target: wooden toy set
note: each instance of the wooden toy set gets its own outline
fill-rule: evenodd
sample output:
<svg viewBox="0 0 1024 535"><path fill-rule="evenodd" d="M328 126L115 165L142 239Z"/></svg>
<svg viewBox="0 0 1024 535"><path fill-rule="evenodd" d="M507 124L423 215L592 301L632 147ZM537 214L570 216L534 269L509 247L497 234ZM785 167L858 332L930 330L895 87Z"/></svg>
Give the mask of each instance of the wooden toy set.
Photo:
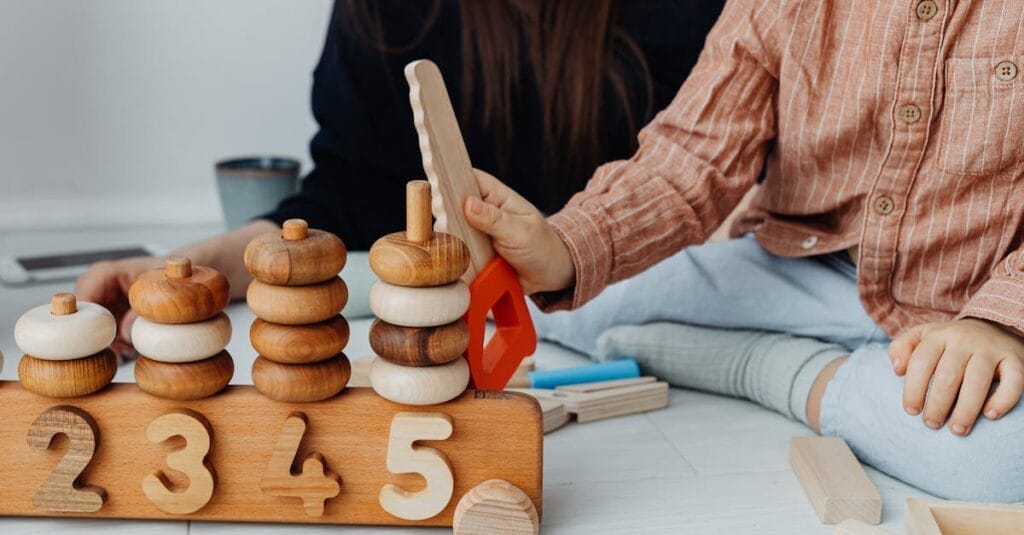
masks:
<svg viewBox="0 0 1024 535"><path fill-rule="evenodd" d="M371 292L372 309L380 318L371 329L371 344L379 356L370 371L371 388L347 388L352 369L343 351L349 339L348 323L340 314L349 296L341 273L347 256L342 241L299 220L286 221L281 232L256 237L245 250L245 265L255 278L246 295L256 317L249 338L258 355L251 370L255 386L228 386L235 367L226 350L232 327L223 310L229 298L228 281L213 270L175 257L164 268L143 274L130 288L130 304L139 314L131 338L141 356L135 366L136 384L110 384L118 365L109 346L117 332L114 317L102 307L62 294L23 315L14 329L17 345L26 353L19 364L19 381L0 384L6 424L0 428L1 515L454 526L456 533L536 533L542 502L542 416L536 401L522 394L500 391L536 342L515 273L491 252L488 240L465 225L460 208L465 196L476 193L476 183L440 74L430 62L417 62L406 68L428 176L440 198L431 202L431 184L421 180L408 184L406 231L383 237L370 252L373 270L380 278ZM498 333L484 345L484 321L492 309ZM431 205L439 206L438 231L431 229Z"/></svg>

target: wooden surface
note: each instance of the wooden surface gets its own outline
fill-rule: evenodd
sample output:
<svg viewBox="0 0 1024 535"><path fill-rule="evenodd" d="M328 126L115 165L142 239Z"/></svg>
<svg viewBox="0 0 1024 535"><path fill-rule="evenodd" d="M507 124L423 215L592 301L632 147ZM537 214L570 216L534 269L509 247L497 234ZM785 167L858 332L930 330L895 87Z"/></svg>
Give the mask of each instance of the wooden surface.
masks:
<svg viewBox="0 0 1024 535"><path fill-rule="evenodd" d="M844 440L834 437L793 437L790 447L790 463L816 513L824 524L835 524L847 519L853 519L875 524L881 522L882 500L877 490Z"/></svg>
<svg viewBox="0 0 1024 535"><path fill-rule="evenodd" d="M139 388L150 395L171 400L190 400L199 399L213 395L226 387L234 374L234 362L228 351L222 351L212 357L199 361L184 363L167 363L153 360L143 356L136 361L134 370L136 382Z"/></svg>
<svg viewBox="0 0 1024 535"><path fill-rule="evenodd" d="M443 365L424 367L411 367L394 364L378 357L373 362L369 376L370 384L376 393L393 402L408 405L431 405L444 402L459 396L468 386L470 376L468 364L461 358Z"/></svg>
<svg viewBox="0 0 1024 535"><path fill-rule="evenodd" d="M536 535L539 530L539 520L537 512L529 498L522 490L504 480L489 480L478 485L465 494L457 505L453 526L454 535L489 535L499 533L503 535Z"/></svg>
<svg viewBox="0 0 1024 535"><path fill-rule="evenodd" d="M25 388L41 396L59 398L83 396L96 392L110 383L117 371L117 358L109 348L94 355L72 360L49 360L37 359L27 355L23 356L18 365L19 380Z"/></svg>
<svg viewBox="0 0 1024 535"><path fill-rule="evenodd" d="M442 75L435 64L427 60L419 60L406 65L404 72L410 87L410 100L422 155L424 171L432 187L435 200L432 204L435 218L435 229L456 236L465 242L470 252L471 263L462 279L468 283L494 258L494 252L489 237L471 227L465 219L463 207L466 198L480 195L479 188Z"/></svg>
<svg viewBox="0 0 1024 535"><path fill-rule="evenodd" d="M259 280L253 280L247 290L247 304L258 317L268 322L286 325L299 325L316 323L330 319L339 314L347 302L348 290L343 280L336 276L325 282L303 286L284 286L268 284Z"/></svg>
<svg viewBox="0 0 1024 535"><path fill-rule="evenodd" d="M199 322L180 324L168 324L158 323L139 317L132 323L131 332L132 344L137 352L153 360L171 363L183 363L199 361L215 355L224 349L231 339L232 327L227 315L220 313L212 318Z"/></svg>
<svg viewBox="0 0 1024 535"><path fill-rule="evenodd" d="M188 323L206 320L221 312L227 304L230 294L229 284L226 278L211 268L188 264L187 271L184 266L187 259L171 258L164 269L151 270L144 273L135 280L129 290L129 300L132 308L143 317L158 323Z"/></svg>
<svg viewBox="0 0 1024 535"><path fill-rule="evenodd" d="M340 315L322 322L303 325L283 325L271 323L258 318L252 323L249 333L250 343L260 356L279 363L294 364L317 362L330 358L343 351L349 340L350 334L349 325L345 318Z"/></svg>
<svg viewBox="0 0 1024 535"><path fill-rule="evenodd" d="M461 318L468 308L470 301L470 292L467 285L461 281L443 286L418 288L397 286L381 281L376 281L371 287L369 297L370 307L375 315L382 320L395 325L410 327L429 327L451 323Z"/></svg>
<svg viewBox="0 0 1024 535"><path fill-rule="evenodd" d="M252 368L252 376L255 387L262 394L273 400L284 402L311 402L323 400L336 395L344 389L351 375L350 363L346 355L340 353L332 358L318 362L302 364L283 364L261 357L256 359Z"/></svg>
<svg viewBox="0 0 1024 535"><path fill-rule="evenodd" d="M905 523L906 535L1018 535L1024 532L1024 505L993 504L953 501L918 499L912 498L907 500Z"/></svg>
<svg viewBox="0 0 1024 535"><path fill-rule="evenodd" d="M370 331L369 340L371 347L378 356L395 364L406 366L428 366L444 364L462 356L468 347L469 335L466 323L461 319L449 324L433 327L425 327L419 328L396 326L378 319L373 324Z"/></svg>
<svg viewBox="0 0 1024 535"><path fill-rule="evenodd" d="M70 360L96 354L109 346L114 339L117 326L113 315L105 308L97 304L86 302L75 303L75 313L56 315L52 314L52 305L42 305L34 307L24 313L14 325L14 335L16 343L22 352L44 360Z"/></svg>
<svg viewBox="0 0 1024 535"><path fill-rule="evenodd" d="M290 220L285 222L285 228L280 232L265 233L256 237L249 242L244 252L243 259L247 269L254 277L268 284L294 286L315 284L333 278L343 269L347 259L347 252L344 243L332 233L315 229L309 229L303 220ZM286 231L291 233L286 236Z"/></svg>
<svg viewBox="0 0 1024 535"><path fill-rule="evenodd" d="M451 403L422 408L394 405L365 388L350 389L328 401L298 405L272 402L249 387L231 387L216 396L186 403L161 400L144 394L131 384L114 384L101 395L66 401L91 415L100 431L99 446L82 479L107 490L107 502L96 514L74 513L78 516L129 518L376 524L414 524L386 513L378 504L378 493L388 482L413 491L422 487L423 479L413 474L390 474L386 467L386 454L393 415L400 412L430 412L446 414L452 419L454 431L450 439L423 443L442 452L450 462L454 473L454 498L438 516L416 523L426 525L450 525L458 498L478 483L493 478L506 479L524 490L539 508L541 501L542 436L539 410L532 399L510 393L470 391ZM189 515L168 514L148 499L142 489L143 478L154 470L164 470L171 484L182 489L190 483L168 463L167 455L183 446L181 439L152 444L146 434L151 422L167 413L185 408L201 415L209 422L213 443L206 460L217 478L211 499L203 508ZM32 506L32 495L64 455L64 450L34 451L25 440L32 422L55 403L26 391L15 383L1 382L0 401L5 407L5 425L0 428L0 472L5 476L0 490L0 515L38 516L49 513ZM340 495L327 500L323 517L310 517L298 500L261 492L261 482L277 444L282 426L295 409L305 413L309 422L300 452L319 452L343 483Z"/></svg>

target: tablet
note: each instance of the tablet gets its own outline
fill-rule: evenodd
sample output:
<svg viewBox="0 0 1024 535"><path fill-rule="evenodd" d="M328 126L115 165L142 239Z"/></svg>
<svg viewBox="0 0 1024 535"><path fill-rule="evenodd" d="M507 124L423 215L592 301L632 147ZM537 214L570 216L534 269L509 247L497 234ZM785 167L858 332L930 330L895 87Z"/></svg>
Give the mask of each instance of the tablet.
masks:
<svg viewBox="0 0 1024 535"><path fill-rule="evenodd" d="M159 254L160 249L150 245L141 245L100 250L57 253L46 255L0 256L0 281L9 284L18 284L75 279L86 271L90 265L96 262L143 256L153 256Z"/></svg>

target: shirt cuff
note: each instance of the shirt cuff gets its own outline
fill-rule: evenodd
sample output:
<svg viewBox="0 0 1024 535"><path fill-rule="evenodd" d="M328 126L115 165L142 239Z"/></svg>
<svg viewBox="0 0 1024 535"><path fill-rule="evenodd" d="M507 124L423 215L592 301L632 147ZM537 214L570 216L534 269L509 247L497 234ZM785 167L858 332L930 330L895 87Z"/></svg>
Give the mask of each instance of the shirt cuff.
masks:
<svg viewBox="0 0 1024 535"><path fill-rule="evenodd" d="M575 273L575 286L561 291L540 293L530 296L543 312L576 309L595 297L609 284L613 255L612 245L603 228L594 218L593 212L602 209L590 200L578 205L567 207L558 213L550 217L548 221L568 248L572 257Z"/></svg>
<svg viewBox="0 0 1024 535"><path fill-rule="evenodd" d="M977 294L973 296L957 317L961 319L968 317L989 320L1024 332L1024 279L1006 276L992 278L984 284Z"/></svg>

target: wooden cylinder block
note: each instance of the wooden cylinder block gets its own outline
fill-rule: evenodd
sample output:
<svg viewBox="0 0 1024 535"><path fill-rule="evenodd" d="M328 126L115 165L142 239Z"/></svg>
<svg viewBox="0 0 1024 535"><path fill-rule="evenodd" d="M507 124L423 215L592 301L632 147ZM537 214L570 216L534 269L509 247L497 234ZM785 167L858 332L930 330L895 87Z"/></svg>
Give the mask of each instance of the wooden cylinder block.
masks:
<svg viewBox="0 0 1024 535"><path fill-rule="evenodd" d="M330 319L339 314L347 302L348 296L347 286L341 278L335 277L328 281L317 284L304 286L278 286L265 283L257 279L251 282L247 291L247 303L256 316L268 322L286 325L301 325L320 322Z"/></svg>
<svg viewBox="0 0 1024 535"><path fill-rule="evenodd" d="M43 305L31 309L19 318L14 329L15 343L25 353L42 360L63 360L78 359L99 353L108 347L115 338L117 325L113 315L105 308L92 302L75 303L75 312L59 315L51 314L51 305Z"/></svg>
<svg viewBox="0 0 1024 535"><path fill-rule="evenodd" d="M227 278L209 267L191 265L187 259L170 258L165 269L147 271L139 276L129 289L129 300L132 308L143 317L153 322L174 324L198 322L211 318L221 312L228 302L230 293Z"/></svg>
<svg viewBox="0 0 1024 535"><path fill-rule="evenodd" d="M372 270L380 279L394 285L412 287L424 287L446 285L459 280L468 268L470 260L468 246L460 239L447 233L434 233L433 238L428 241L420 243L410 240L404 231L387 235L377 240L370 249L369 262Z"/></svg>
<svg viewBox="0 0 1024 535"><path fill-rule="evenodd" d="M381 358L376 358L371 366L370 375L371 386L379 395L393 402L408 405L430 405L446 402L458 396L467 388L470 377L469 366L463 357L444 365L424 367L410 367L394 364Z"/></svg>
<svg viewBox="0 0 1024 535"><path fill-rule="evenodd" d="M466 351L469 341L469 331L466 323L461 319L449 324L435 327L412 328L393 325L378 319L372 325L369 337L370 344L375 353L385 360L404 366L431 366L445 364L462 356Z"/></svg>
<svg viewBox="0 0 1024 535"><path fill-rule="evenodd" d="M464 494L457 504L453 520L453 535L489 535L493 533L500 533L508 535L536 535L539 531L539 515L532 501L524 491L504 480L489 480L481 483Z"/></svg>
<svg viewBox="0 0 1024 535"><path fill-rule="evenodd" d="M351 375L351 367L348 359L342 352L335 357L324 361L307 364L282 364L260 357L255 360L252 369L253 382L257 390L265 396L276 401L285 402L312 402L327 399L339 393L347 384Z"/></svg>
<svg viewBox="0 0 1024 535"><path fill-rule="evenodd" d="M222 351L230 341L232 330L230 320L226 314L221 313L211 319L200 322L184 324L166 324L156 323L140 317L134 321L131 333L132 344L138 353L152 360L170 363L178 363L193 362L206 359Z"/></svg>
<svg viewBox="0 0 1024 535"><path fill-rule="evenodd" d="M293 286L308 285L326 281L336 276L344 267L347 257L347 251L341 239L331 233L309 228L304 220L288 220L283 225L282 231L263 234L250 241L244 252L244 262L250 273L257 279L268 284Z"/></svg>
<svg viewBox="0 0 1024 535"><path fill-rule="evenodd" d="M370 308L377 317L391 324L408 327L426 327L444 325L455 321L465 314L469 306L470 294L468 287L464 282L458 281L444 286L417 288L397 286L378 280L371 287L369 297Z"/></svg>
<svg viewBox="0 0 1024 535"><path fill-rule="evenodd" d="M167 363L141 357L136 361L134 371L137 384L140 389L153 396L165 399L180 400L193 400L208 397L224 389L231 380L234 370L233 360L227 351L221 351L212 357L199 361L184 363Z"/></svg>
<svg viewBox="0 0 1024 535"><path fill-rule="evenodd" d="M55 398L70 398L84 396L95 392L103 388L111 382L117 370L117 358L110 349L105 349L93 355L73 360L51 360L39 359L29 355L24 355L19 363L18 370L19 380L24 388L38 395Z"/></svg>
<svg viewBox="0 0 1024 535"><path fill-rule="evenodd" d="M341 315L319 323L305 325L281 325L270 323L258 318L252 324L249 335L251 344L260 356L273 361L286 364L298 364L318 362L328 359L343 351L349 339L350 333L348 322Z"/></svg>

